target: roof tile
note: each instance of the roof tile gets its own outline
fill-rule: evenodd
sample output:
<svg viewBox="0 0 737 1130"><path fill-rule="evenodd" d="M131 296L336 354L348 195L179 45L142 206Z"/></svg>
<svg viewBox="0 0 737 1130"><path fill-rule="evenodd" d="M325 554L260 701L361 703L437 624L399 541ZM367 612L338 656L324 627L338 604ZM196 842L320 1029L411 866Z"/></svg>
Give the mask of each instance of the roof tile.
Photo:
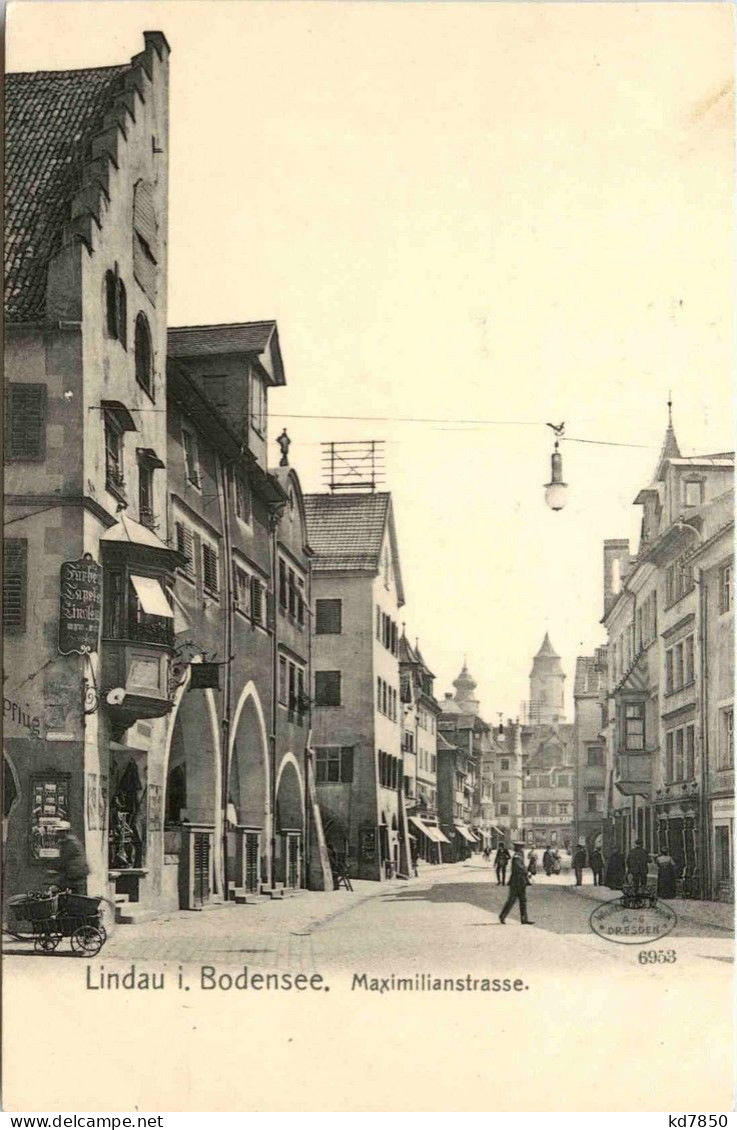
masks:
<svg viewBox="0 0 737 1130"><path fill-rule="evenodd" d="M347 494L307 494L304 499L309 543L316 555L313 566L316 571L378 569L390 500L389 492L378 492L370 494L353 493Z"/></svg>
<svg viewBox="0 0 737 1130"><path fill-rule="evenodd" d="M44 315L48 262L60 249L64 224L70 217L71 198L81 183L81 168L89 156L88 143L99 127L130 65L115 66L72 71L13 73L6 75L5 98L6 187L5 194L5 313L9 321L32 321Z"/></svg>

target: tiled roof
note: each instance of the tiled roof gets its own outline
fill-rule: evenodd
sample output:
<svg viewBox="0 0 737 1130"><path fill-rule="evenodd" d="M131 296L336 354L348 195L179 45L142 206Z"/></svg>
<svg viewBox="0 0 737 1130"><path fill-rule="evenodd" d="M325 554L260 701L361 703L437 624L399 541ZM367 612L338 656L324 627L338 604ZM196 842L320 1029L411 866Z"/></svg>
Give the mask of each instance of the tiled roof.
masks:
<svg viewBox="0 0 737 1130"><path fill-rule="evenodd" d="M387 491L369 494L354 493L346 494L309 494L304 496L304 501L309 543L316 555L313 566L316 571L378 569L391 496Z"/></svg>
<svg viewBox="0 0 737 1130"><path fill-rule="evenodd" d="M270 320L243 323L170 328L167 335L169 355L175 357L189 357L231 353L263 353L268 346L276 326L276 321Z"/></svg>
<svg viewBox="0 0 737 1130"><path fill-rule="evenodd" d="M19 73L6 75L5 92L6 119L5 124L5 310L8 321L29 321L42 317L45 307L48 262L60 249L64 224L69 219L71 198L80 185L82 164L89 158L88 141L98 129L130 65L70 71Z"/></svg>

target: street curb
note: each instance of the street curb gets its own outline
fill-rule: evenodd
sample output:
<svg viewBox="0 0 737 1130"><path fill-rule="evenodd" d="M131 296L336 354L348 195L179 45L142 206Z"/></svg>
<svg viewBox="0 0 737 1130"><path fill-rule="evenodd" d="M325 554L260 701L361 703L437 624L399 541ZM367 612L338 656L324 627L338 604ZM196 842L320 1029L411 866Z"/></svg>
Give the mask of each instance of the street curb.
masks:
<svg viewBox="0 0 737 1130"><path fill-rule="evenodd" d="M734 935L735 932L734 927L726 926L721 923L702 919L691 915L686 912L679 912L678 917L679 921L691 923L691 924L720 930L730 935ZM585 894L574 885L559 888L563 890L584 898L588 901L594 901L598 903L609 901L607 898L598 898L593 895ZM663 900L668 907L670 904L667 900Z"/></svg>

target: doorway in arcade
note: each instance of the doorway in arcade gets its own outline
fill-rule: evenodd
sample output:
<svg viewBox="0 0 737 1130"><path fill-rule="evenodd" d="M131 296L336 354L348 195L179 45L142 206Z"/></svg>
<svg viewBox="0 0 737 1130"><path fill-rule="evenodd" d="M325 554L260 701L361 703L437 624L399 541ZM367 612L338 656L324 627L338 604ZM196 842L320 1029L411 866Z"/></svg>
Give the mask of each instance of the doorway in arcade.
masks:
<svg viewBox="0 0 737 1130"><path fill-rule="evenodd" d="M274 876L277 883L283 883L287 889L299 889L303 884L304 806L304 794L301 780L295 760L291 758L282 763L277 782L275 814Z"/></svg>
<svg viewBox="0 0 737 1130"><path fill-rule="evenodd" d="M166 781L165 812L165 869L164 882L171 900L177 898L181 909L194 909L209 901L214 893L220 893L218 837L216 831L219 825L219 754L216 715L212 691L186 689L183 694L172 723ZM176 865L176 874L169 874Z"/></svg>
<svg viewBox="0 0 737 1130"><path fill-rule="evenodd" d="M262 882L269 882L268 751L264 726L255 698L248 694L239 713L230 754L227 806L227 878L229 896L259 893Z"/></svg>

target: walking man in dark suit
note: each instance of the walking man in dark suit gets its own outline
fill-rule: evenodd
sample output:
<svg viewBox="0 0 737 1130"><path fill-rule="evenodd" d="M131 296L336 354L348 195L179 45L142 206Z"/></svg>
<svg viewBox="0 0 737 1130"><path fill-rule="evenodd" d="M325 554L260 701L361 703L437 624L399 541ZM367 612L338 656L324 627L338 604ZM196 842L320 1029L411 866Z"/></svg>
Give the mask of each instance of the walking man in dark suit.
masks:
<svg viewBox="0 0 737 1130"><path fill-rule="evenodd" d="M510 858L510 854L504 842L501 842L498 847L495 858L495 866L498 885L505 885L506 881L506 870Z"/></svg>
<svg viewBox="0 0 737 1130"><path fill-rule="evenodd" d="M519 901L521 924L533 924L528 917L527 910L526 889L529 882L524 857L524 844L515 842L509 884L509 895L500 915L500 923L504 924L506 918L513 907L515 902Z"/></svg>

